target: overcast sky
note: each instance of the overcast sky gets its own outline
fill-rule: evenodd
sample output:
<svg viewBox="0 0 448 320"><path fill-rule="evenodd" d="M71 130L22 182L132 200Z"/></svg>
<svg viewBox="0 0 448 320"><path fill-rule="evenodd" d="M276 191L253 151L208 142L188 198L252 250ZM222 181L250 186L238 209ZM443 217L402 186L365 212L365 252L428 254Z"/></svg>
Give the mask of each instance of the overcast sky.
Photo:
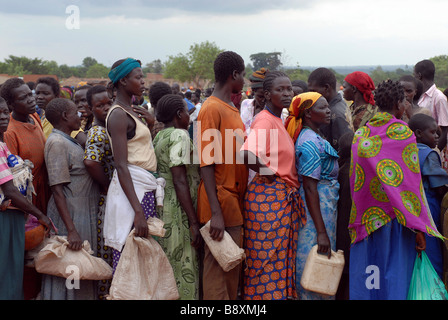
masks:
<svg viewBox="0 0 448 320"><path fill-rule="evenodd" d="M284 65L319 66L389 65L406 64L412 66L418 61L440 55L448 54L448 0L340 0L255 0L190 0L182 1L170 0L142 1L98 0L94 1L74 0L50 0L34 1L0 0L0 62L11 55L54 60L59 64L80 65L85 57L90 56L109 67L118 59L132 57L139 59L145 64L156 59L165 61L168 56L188 52L190 45L207 41L214 42L219 48L238 52L248 64L252 53L277 51L282 52ZM76 12L66 10L71 4L79 8L79 29L70 29L66 25L72 26Z"/></svg>

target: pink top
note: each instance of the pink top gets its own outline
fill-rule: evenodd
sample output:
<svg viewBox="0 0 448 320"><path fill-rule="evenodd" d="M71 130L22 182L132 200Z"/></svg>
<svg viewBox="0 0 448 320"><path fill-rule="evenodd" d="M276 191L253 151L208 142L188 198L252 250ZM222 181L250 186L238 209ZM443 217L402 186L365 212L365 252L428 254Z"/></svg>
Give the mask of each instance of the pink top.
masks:
<svg viewBox="0 0 448 320"><path fill-rule="evenodd" d="M0 142L0 185L1 185L8 181L13 180L13 176L11 172L7 163L7 158L10 153L5 143L4 142Z"/></svg>
<svg viewBox="0 0 448 320"><path fill-rule="evenodd" d="M435 84L429 88L425 93L423 93L418 102L418 104L420 107L429 109L431 112L438 125L443 127L448 126L448 104L446 96L438 89Z"/></svg>
<svg viewBox="0 0 448 320"><path fill-rule="evenodd" d="M295 150L293 141L284 127L282 119L275 116L265 109L255 117L252 123L249 136L247 138L241 150L246 150L251 152L255 155L281 178L285 180L289 185L298 188L300 187L297 171L295 164Z"/></svg>

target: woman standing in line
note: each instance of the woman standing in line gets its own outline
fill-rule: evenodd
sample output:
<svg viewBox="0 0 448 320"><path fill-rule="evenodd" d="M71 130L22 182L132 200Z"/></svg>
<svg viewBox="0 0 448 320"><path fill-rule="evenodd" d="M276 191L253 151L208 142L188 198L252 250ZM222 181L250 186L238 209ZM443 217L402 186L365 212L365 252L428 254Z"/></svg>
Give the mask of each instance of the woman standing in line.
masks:
<svg viewBox="0 0 448 320"><path fill-rule="evenodd" d="M350 168L350 183L353 202L349 224L349 230L351 241L349 274L350 299L359 300L406 300L417 252L426 249L425 234L441 237L432 219L424 194L415 135L405 122L400 119L404 112L406 104L404 89L399 82L389 80L380 83L375 91L375 98L379 111L367 124L356 131L352 146L352 162ZM376 282L366 280L371 275L365 271L368 266L375 266Z"/></svg>
<svg viewBox="0 0 448 320"><path fill-rule="evenodd" d="M68 248L74 250L80 250L84 241L87 240L95 254L97 247L97 235L96 222L99 191L97 186L87 171L83 163L84 155L84 149L70 134L73 130L78 130L81 124L76 105L70 100L63 98L55 98L46 107L46 117L53 127L52 132L45 144L45 162L47 166L49 177L49 182L52 192L47 211L48 217L52 219L61 236L66 236L69 243ZM41 296L43 300L96 300L96 281L86 280L80 280L79 288L67 288L65 278L44 274L42 278L42 287Z"/></svg>
<svg viewBox="0 0 448 320"><path fill-rule="evenodd" d="M135 228L135 235L141 237L148 237L148 231L147 218L156 214L155 207L155 196L154 192L158 186L158 182L155 176L157 168L157 163L154 151L150 129L154 122L154 117L145 108L132 107L132 98L141 94L145 91L143 74L140 61L130 58L120 60L113 64L112 69L109 74L112 86L116 91L116 98L106 117L106 127L111 143L115 169L108 191L105 213L104 232L105 244L113 249L113 267L115 271L127 237L133 228Z"/></svg>
<svg viewBox="0 0 448 320"><path fill-rule="evenodd" d="M303 204L298 192L300 186L295 166L294 145L283 125L281 117L283 108L288 108L293 97L293 92L291 82L287 75L281 72L271 72L266 75L263 84L263 88L266 100L266 107L258 113L252 124L250 133L241 150L247 166L257 173L249 184L244 201L244 244L247 268L244 273L244 299L251 300L283 300L296 297L295 278L295 258L299 225L299 221L304 225L304 211Z"/></svg>
<svg viewBox="0 0 448 320"><path fill-rule="evenodd" d="M48 175L44 157L44 151L46 139L44 135L41 121L39 116L36 112L36 101L32 92L22 79L16 78L10 78L2 85L1 94L5 99L11 111L9 125L7 130L4 134L4 141L11 153L20 156L22 159L31 161L34 167L32 169L34 190L36 194L33 194L33 204L46 215L47 209L47 204L51 196L51 192L48 182ZM25 287L24 296L25 300L36 298L40 291L41 281L41 275L36 272L34 268L25 267L24 272L24 283ZM43 86L39 83L38 88Z"/></svg>
<svg viewBox="0 0 448 320"><path fill-rule="evenodd" d="M375 90L375 86L370 76L362 71L356 71L346 76L343 83L343 91L344 99L348 101L353 101L349 108L351 114L353 129L355 131L360 127L364 126L368 120L369 120L374 116L377 111L373 94L373 90Z"/></svg>
<svg viewBox="0 0 448 320"><path fill-rule="evenodd" d="M25 225L25 216L24 212L34 215L39 221L43 225L48 229L51 223L47 216L34 206L23 196L14 184L13 177L8 164L8 156L11 154L7 146L3 141L3 135L7 129L10 118L10 111L4 98L0 97L0 184L2 195L1 200L7 199L11 199L11 205L2 204L0 215L0 261L3 261L0 265L0 300L20 300L24 299L24 290L23 283L24 269Z"/></svg>
<svg viewBox="0 0 448 320"><path fill-rule="evenodd" d="M194 164L194 155L197 151L187 131L190 118L186 103L179 95L169 94L162 97L157 104L156 118L164 124L164 129L159 132L154 140L154 145L158 167L158 174L166 180L163 210L160 210L159 214L164 223L164 227L167 231L165 237L158 239L173 268L181 300L197 300L199 296L199 263L196 249L200 249L202 242L196 210L197 204L197 192L200 180L198 164Z"/></svg>
<svg viewBox="0 0 448 320"><path fill-rule="evenodd" d="M296 165L301 184L300 195L305 203L306 213L306 225L299 232L296 266L296 284L299 296L301 300L310 299L316 300L325 299L334 299L334 296L327 296L305 290L300 284L301 278L309 252L314 245L318 244L318 253L324 254L330 257L331 251L336 249L336 234L337 204L339 197L338 168L338 158L337 151L331 146L329 142L319 135L319 128L330 122L331 114L327 100L317 92L310 92L297 95L291 104L288 131L295 141Z"/></svg>

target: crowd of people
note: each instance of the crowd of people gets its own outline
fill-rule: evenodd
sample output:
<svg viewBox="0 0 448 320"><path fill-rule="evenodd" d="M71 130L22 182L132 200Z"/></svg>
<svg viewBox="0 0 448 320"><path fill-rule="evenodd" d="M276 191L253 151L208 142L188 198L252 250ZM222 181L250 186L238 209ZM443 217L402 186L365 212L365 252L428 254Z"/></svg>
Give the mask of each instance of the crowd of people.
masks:
<svg viewBox="0 0 448 320"><path fill-rule="evenodd" d="M406 300L416 256L424 250L441 279L446 283L445 239L447 235L442 204L448 185L448 99L434 84L434 64L428 59L415 64L414 75L374 84L368 74L358 71L346 75L340 91L333 71L319 67L311 73L307 82L291 79L285 73L262 68L247 76L242 56L227 50L218 55L214 63L215 79L213 89L182 92L178 86L158 81L149 87L148 101L144 100L145 84L140 61L132 58L118 60L111 66L109 85L81 85L74 89L63 87L52 77L41 77L33 87L19 78L8 79L0 88L0 181L2 202L0 216L0 299L83 300L107 299L112 280L81 280L80 288L67 288L65 278L39 273L25 262L26 227L36 221L45 227L48 235L66 235L70 250L80 250L86 239L97 257L105 260L115 273L128 236L133 229L136 237L149 237L147 218L156 217L163 221L166 235L156 239L170 262L181 300ZM344 250L345 264L336 295L332 296L306 290L300 283L308 255L316 244L318 253L330 258L336 250ZM224 271L201 235L200 229L209 222L211 239L221 241L226 233L245 253L245 260L229 271ZM26 180L32 195L28 198L16 184L11 156L31 165L32 179ZM379 287L366 285L371 265L378 267ZM246 78L250 81L249 96L242 95Z"/></svg>

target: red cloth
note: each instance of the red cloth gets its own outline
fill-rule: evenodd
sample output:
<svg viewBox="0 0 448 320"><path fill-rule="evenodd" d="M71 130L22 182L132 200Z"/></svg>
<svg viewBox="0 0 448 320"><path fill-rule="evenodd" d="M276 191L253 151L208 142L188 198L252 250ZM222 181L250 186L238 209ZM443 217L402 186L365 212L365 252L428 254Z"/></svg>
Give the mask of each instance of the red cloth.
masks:
<svg viewBox="0 0 448 320"><path fill-rule="evenodd" d="M370 76L366 73L360 71L356 71L346 76L345 81L347 82L358 89L363 95L365 101L372 105L375 105L374 97L372 91L375 90L375 85L373 81Z"/></svg>

